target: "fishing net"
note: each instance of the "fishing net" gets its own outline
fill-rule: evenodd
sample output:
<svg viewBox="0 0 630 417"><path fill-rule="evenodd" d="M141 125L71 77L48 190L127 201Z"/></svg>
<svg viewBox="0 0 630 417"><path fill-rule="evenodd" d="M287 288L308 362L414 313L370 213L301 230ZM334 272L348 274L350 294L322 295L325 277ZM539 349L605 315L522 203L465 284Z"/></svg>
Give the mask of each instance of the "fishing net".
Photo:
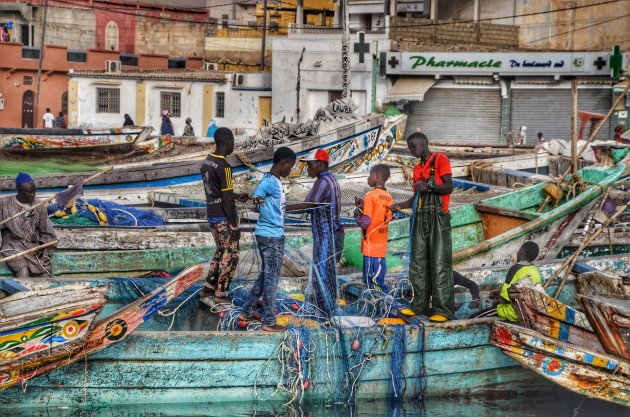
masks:
<svg viewBox="0 0 630 417"><path fill-rule="evenodd" d="M271 396L281 392L289 404L301 402L313 381L317 381L317 389L324 391L332 403L353 403L363 380L364 372L377 366L387 370L384 377L390 387L391 398L401 399L406 388L404 364L408 340L414 340L415 355L421 355L423 347L423 327L421 323L404 326L405 322L396 317L398 309L405 309L406 303L401 295L409 292L406 278L393 284L388 294L367 288L360 277L350 278L337 275L331 207L325 203L299 212L313 221L312 236L298 244L285 246L285 258L307 268L308 272L297 285L293 282L281 284L274 303L277 323L287 328L279 345L260 371L257 379L257 395L261 400L271 398L258 387L275 387ZM247 260L251 253L240 259L238 277L233 281L231 295L232 305L216 306L220 318L217 329L225 331L244 330L257 330L261 328L262 301L253 313L253 321L240 320L241 308L247 296L249 284L261 271L260 259L255 264ZM406 372L416 375L424 371L420 367ZM413 338L408 335L408 327L416 327Z"/></svg>
<svg viewBox="0 0 630 417"><path fill-rule="evenodd" d="M65 207L61 208L58 204L54 203L48 206L48 212L52 222L55 224L66 225L90 225L113 226L156 226L165 224L164 220L153 211L139 209L108 201L97 199L84 199L78 198L73 200Z"/></svg>
<svg viewBox="0 0 630 417"><path fill-rule="evenodd" d="M69 163L69 160L44 159L40 160L31 158L22 158L16 157L11 159L5 158L0 158L0 176L15 176L20 172L24 172L33 175L61 173L74 172L88 172L97 170L96 166L91 164L76 162Z"/></svg>

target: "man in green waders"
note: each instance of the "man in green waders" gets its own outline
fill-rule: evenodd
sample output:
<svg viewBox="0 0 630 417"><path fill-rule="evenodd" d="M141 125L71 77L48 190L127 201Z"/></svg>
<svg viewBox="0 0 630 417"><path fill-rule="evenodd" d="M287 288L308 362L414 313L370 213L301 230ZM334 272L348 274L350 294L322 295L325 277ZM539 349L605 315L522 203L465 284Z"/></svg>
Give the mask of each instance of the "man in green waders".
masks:
<svg viewBox="0 0 630 417"><path fill-rule="evenodd" d="M452 254L450 216L448 211L451 194L453 190L450 162L446 155L439 153L432 153L429 149L427 136L419 132L408 136L407 142L410 153L421 161L413 168L415 197L392 207L392 210L412 208L411 229L410 235L411 243L409 278L414 290L413 309L420 315L429 315L429 301L431 300L433 314L429 317L429 321L442 322L454 319L454 287L452 265Z"/></svg>

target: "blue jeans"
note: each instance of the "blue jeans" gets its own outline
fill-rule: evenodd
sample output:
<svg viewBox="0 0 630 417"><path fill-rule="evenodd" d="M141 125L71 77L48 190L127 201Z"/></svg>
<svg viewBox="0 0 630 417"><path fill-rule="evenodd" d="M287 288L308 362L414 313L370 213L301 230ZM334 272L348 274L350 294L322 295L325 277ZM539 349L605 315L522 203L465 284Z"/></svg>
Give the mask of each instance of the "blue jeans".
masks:
<svg viewBox="0 0 630 417"><path fill-rule="evenodd" d="M285 237L276 238L256 236L259 251L262 262L262 268L260 274L250 290L243 306L245 314L251 315L257 303L258 299L262 297L263 306L262 309L261 322L265 325L275 325L274 305L281 269L284 251Z"/></svg>

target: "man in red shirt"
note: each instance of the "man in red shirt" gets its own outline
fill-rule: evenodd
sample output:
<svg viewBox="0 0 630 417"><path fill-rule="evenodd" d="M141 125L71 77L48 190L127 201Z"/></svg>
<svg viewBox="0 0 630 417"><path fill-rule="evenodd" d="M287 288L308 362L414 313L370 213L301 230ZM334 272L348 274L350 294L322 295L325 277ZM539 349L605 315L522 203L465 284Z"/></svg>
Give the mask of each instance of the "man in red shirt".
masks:
<svg viewBox="0 0 630 417"><path fill-rule="evenodd" d="M391 206L393 210L413 208L410 233L411 246L409 278L414 290L413 306L418 314L428 315L430 297L434 314L428 318L432 321L441 322L454 319L454 285L453 281L450 215L448 211L451 194L453 190L450 162L446 155L429 151L427 136L419 132L408 136L407 142L410 153L421 161L414 168L414 197L397 205Z"/></svg>

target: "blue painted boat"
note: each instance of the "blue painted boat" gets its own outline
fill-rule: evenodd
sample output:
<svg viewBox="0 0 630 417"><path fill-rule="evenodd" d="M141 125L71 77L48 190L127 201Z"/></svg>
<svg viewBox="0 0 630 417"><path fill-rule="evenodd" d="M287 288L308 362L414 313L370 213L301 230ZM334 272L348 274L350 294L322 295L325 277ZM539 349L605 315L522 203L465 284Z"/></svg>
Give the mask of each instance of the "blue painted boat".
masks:
<svg viewBox="0 0 630 417"><path fill-rule="evenodd" d="M529 374L490 343L491 326L495 319L469 319L440 324L424 323L413 325L307 329L295 327L284 333L272 334L255 331L213 331L207 315L198 317L197 298L194 287L180 296L190 299L179 307L179 312L191 312L191 316L178 319L198 324L168 332L173 317L157 315L136 332L117 345L48 375L32 379L26 388L12 387L1 392L0 405L7 408L42 406L89 406L101 404L166 403L197 403L259 400L344 402L356 399L403 398L457 394L475 394L525 380ZM151 289L151 283L138 280L132 286L126 278L105 280L111 285L109 302L116 305ZM460 271L476 281L484 292L495 290L504 279L506 267ZM585 260L591 266L599 269L612 268L630 272L630 256ZM560 263L554 262L540 266L543 277L550 277ZM563 291L566 301L571 301L575 293L571 279ZM103 279L91 279L93 285L103 284ZM293 277L286 285L300 286ZM52 281L42 280L39 285L53 285ZM300 365L291 362L297 353Z"/></svg>

